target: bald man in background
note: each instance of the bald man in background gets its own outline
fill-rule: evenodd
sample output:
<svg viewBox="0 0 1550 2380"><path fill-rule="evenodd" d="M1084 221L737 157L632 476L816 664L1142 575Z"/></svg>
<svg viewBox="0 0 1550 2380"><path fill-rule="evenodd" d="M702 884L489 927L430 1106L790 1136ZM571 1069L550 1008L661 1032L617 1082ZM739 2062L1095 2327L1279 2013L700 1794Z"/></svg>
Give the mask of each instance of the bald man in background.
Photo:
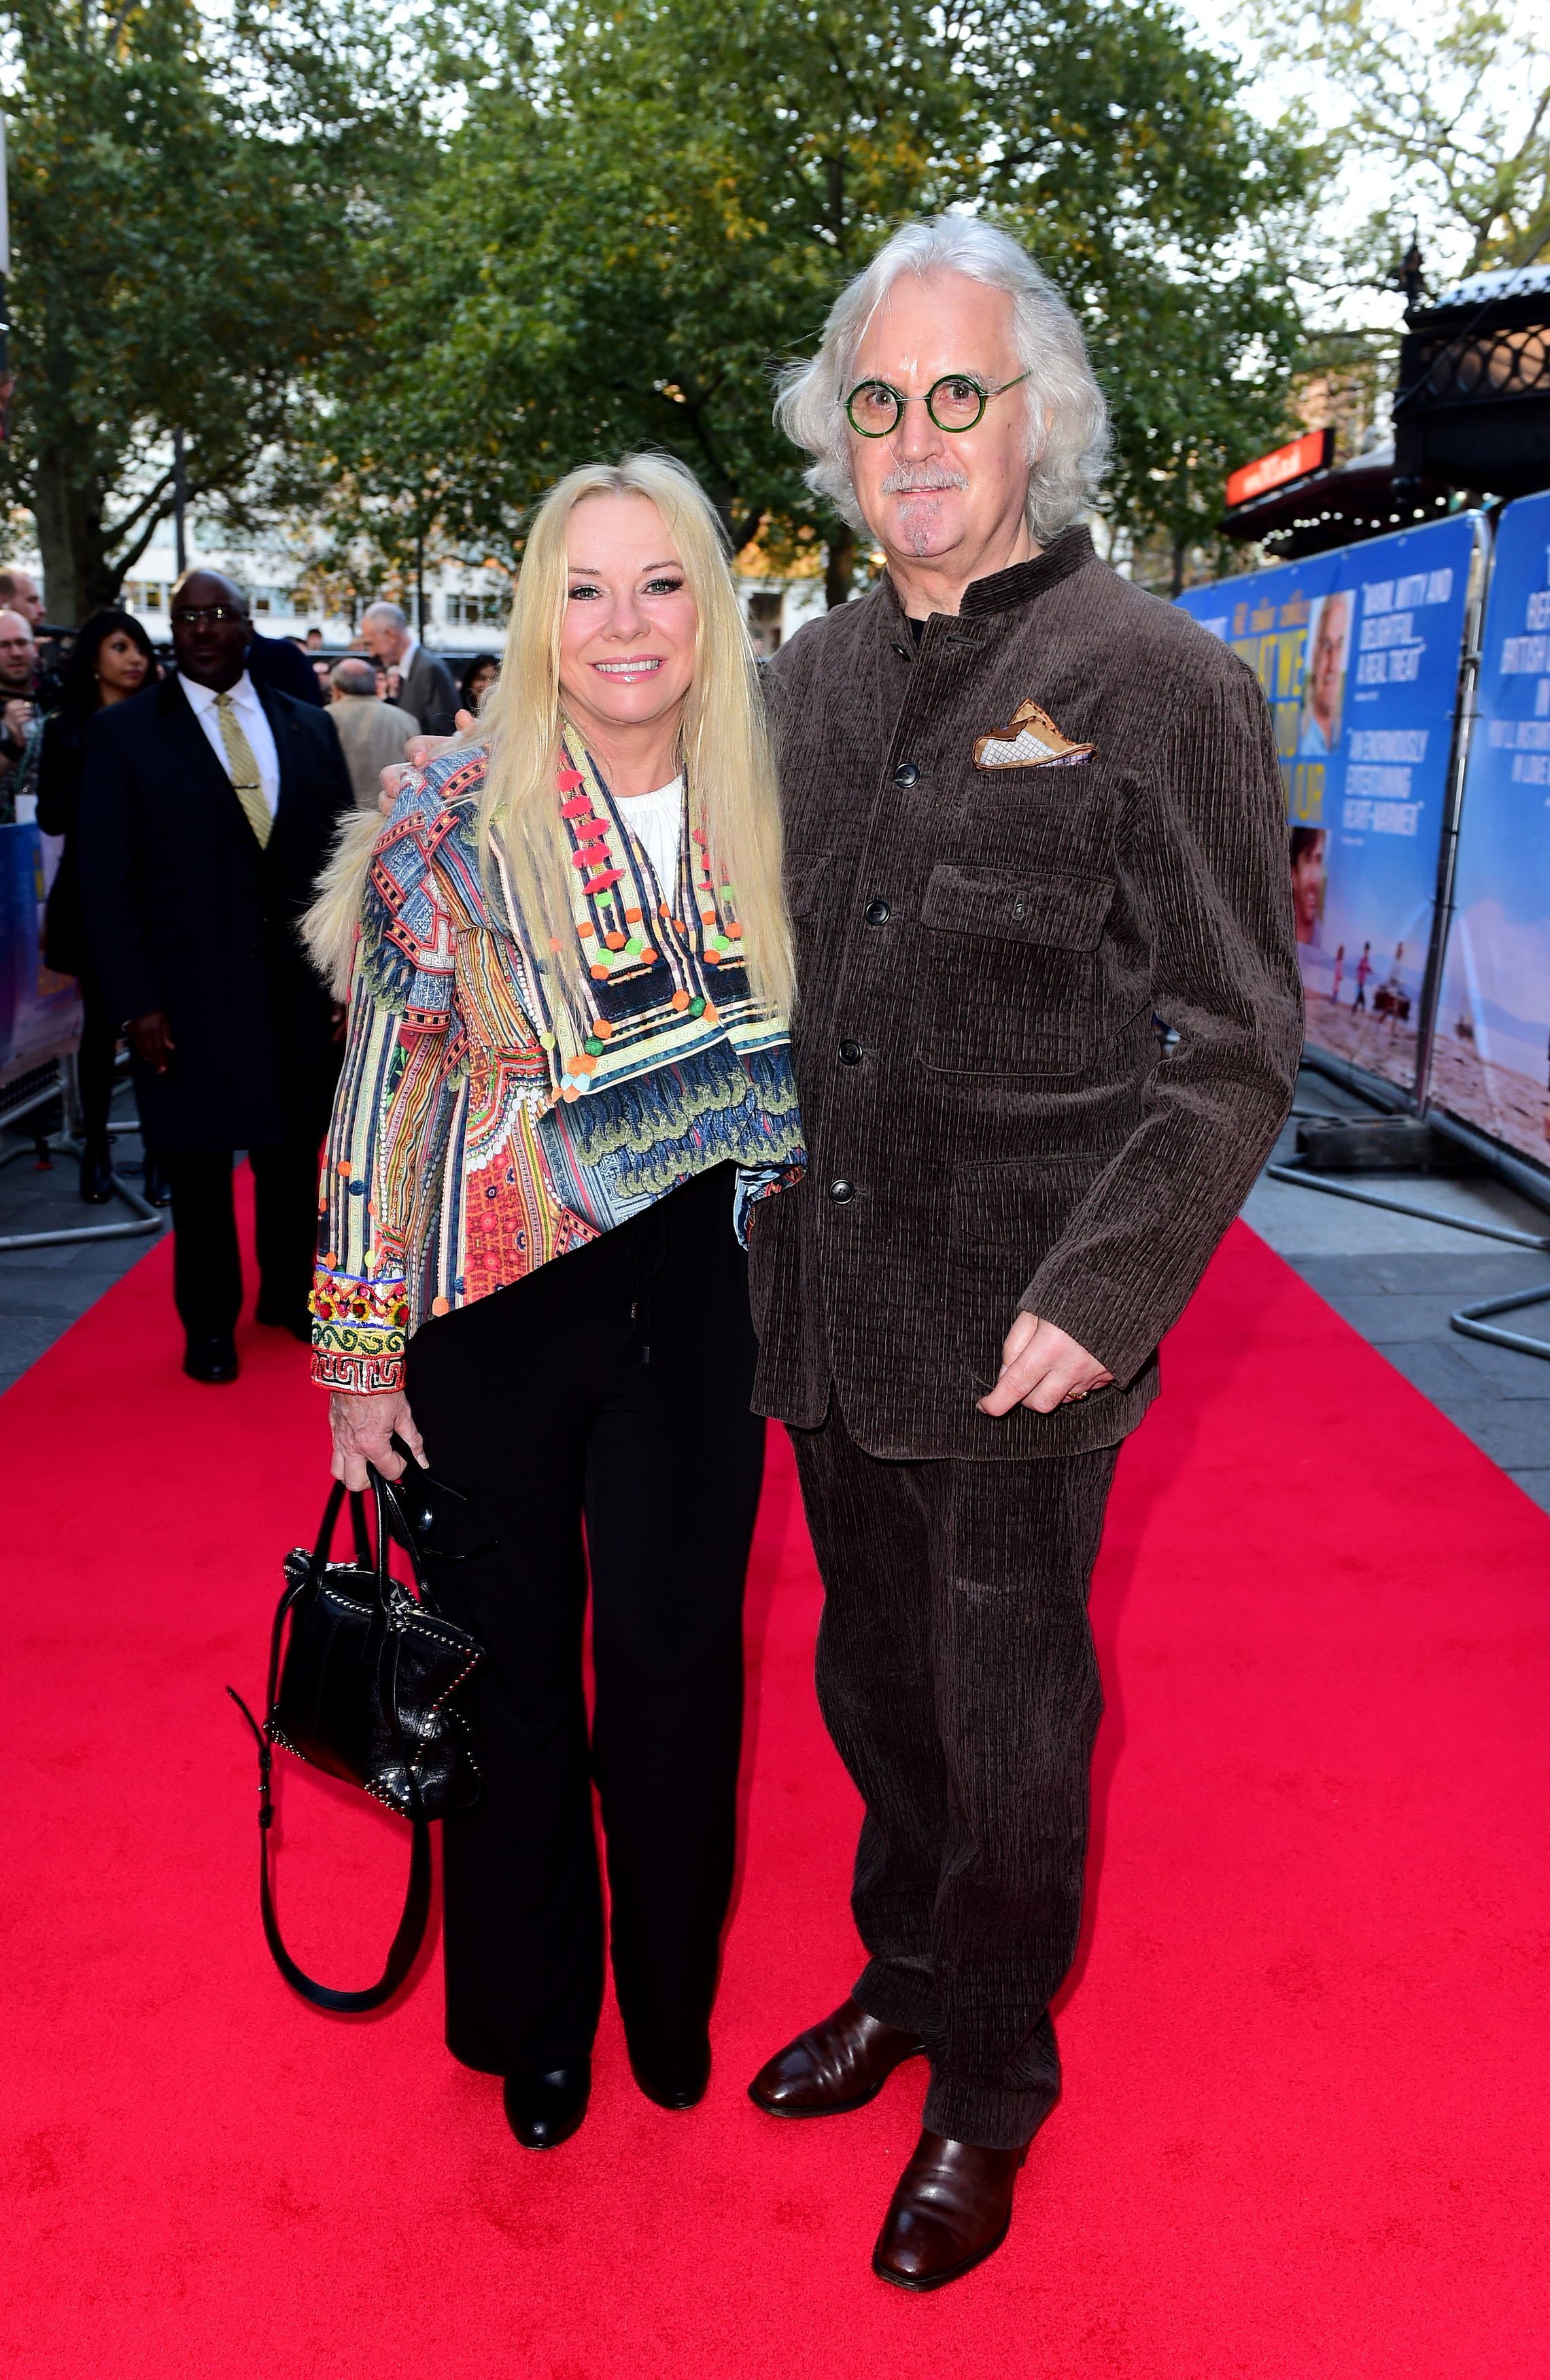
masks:
<svg viewBox="0 0 1550 2380"><path fill-rule="evenodd" d="M20 767L36 714L40 659L30 620L16 609L0 610L0 797L6 816L14 815L13 803Z"/></svg>
<svg viewBox="0 0 1550 2380"><path fill-rule="evenodd" d="M348 658L336 664L330 674L331 716L345 754L357 808L376 810L381 771L404 759L407 738L419 733L418 721L406 710L377 696L377 673L371 662Z"/></svg>
<svg viewBox="0 0 1550 2380"><path fill-rule="evenodd" d="M36 630L45 619L43 602L35 580L26 570L11 568L0 572L0 605L18 613Z"/></svg>

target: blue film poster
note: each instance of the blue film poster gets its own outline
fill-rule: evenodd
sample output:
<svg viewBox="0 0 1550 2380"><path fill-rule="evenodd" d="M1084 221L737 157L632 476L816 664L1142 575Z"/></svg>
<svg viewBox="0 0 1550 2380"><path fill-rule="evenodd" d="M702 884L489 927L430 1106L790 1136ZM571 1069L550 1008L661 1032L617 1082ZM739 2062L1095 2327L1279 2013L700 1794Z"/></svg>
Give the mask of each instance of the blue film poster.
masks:
<svg viewBox="0 0 1550 2380"><path fill-rule="evenodd" d="M1483 634L1477 714L1470 748L1450 934L1429 1090L1433 1102L1542 1164L1550 1164L1550 493L1512 503L1500 516Z"/></svg>
<svg viewBox="0 0 1550 2380"><path fill-rule="evenodd" d="M41 930L45 881L43 840L34 823L0 825L0 1085L77 1045L79 1028L79 1007L74 979L48 970L41 958Z"/></svg>
<svg viewBox="0 0 1550 2380"><path fill-rule="evenodd" d="M1310 1042L1409 1089L1414 1083L1417 1019L1431 930L1468 592L1481 519L1472 513L1184 593L1180 603L1255 669L1271 705L1287 796L1290 871Z"/></svg>

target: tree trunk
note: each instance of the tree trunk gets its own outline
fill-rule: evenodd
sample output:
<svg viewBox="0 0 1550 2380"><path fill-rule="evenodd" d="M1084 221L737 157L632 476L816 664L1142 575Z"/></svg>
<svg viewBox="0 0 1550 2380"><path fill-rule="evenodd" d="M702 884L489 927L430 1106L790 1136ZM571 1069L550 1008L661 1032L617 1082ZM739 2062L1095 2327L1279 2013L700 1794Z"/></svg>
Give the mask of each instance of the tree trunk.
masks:
<svg viewBox="0 0 1550 2380"><path fill-rule="evenodd" d="M831 537L826 549L825 587L826 604L830 609L848 601L852 584L855 546L854 531L842 525Z"/></svg>
<svg viewBox="0 0 1550 2380"><path fill-rule="evenodd" d="M108 553L103 534L103 505L100 491L73 476L67 456L44 449L37 458L33 508L42 561L46 613L51 624L79 626L92 610L118 601L122 574Z"/></svg>

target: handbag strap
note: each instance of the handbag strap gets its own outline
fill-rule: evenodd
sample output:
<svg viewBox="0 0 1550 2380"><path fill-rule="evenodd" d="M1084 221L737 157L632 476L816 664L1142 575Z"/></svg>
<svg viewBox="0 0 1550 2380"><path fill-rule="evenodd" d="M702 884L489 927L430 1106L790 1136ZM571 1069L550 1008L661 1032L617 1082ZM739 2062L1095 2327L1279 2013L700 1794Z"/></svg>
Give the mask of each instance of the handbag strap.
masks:
<svg viewBox="0 0 1550 2380"><path fill-rule="evenodd" d="M273 1754L268 1725L260 1727L240 1693L229 1684L226 1688L256 1740L259 1775L260 1902L264 1935L274 1963L286 1982L311 2004L334 2012L363 2013L382 2006L405 1981L419 1950L429 1923L431 1875L429 1824L420 1808L418 1786L402 1733L395 1692L387 1698L389 1714L411 1800L412 1854L400 1919L381 1976L375 1984L352 1992L327 1985L308 1975L290 1954L281 1934L272 1897L271 1837L274 1815L272 1787ZM321 1576L345 1490L337 1482L330 1496L309 1572L288 1588L278 1602L272 1629L265 1700L266 1715L274 1709L285 1620L298 1595ZM423 1584L418 1545L390 1483L369 1465L376 1509L377 1543L374 1565L381 1604L387 1609L390 1578L385 1502L390 1501L406 1530L418 1588ZM366 1542L363 1496L352 1491L350 1500L357 1560L367 1568L370 1550Z"/></svg>
<svg viewBox="0 0 1550 2380"><path fill-rule="evenodd" d="M321 2009L343 2013L362 2013L381 2007L395 1993L409 1973L425 1936L430 1915L431 1872L429 1823L421 1816L412 1818L412 1846L408 1877L401 1916L381 1976L375 1984L355 1991L325 1985L306 1973L290 1954L282 1937L273 1904L271 1874L271 1831L274 1815L271 1785L273 1749L237 1690L226 1687L251 1730L258 1745L260 1912L265 1937L275 1965L287 1983L304 1998Z"/></svg>

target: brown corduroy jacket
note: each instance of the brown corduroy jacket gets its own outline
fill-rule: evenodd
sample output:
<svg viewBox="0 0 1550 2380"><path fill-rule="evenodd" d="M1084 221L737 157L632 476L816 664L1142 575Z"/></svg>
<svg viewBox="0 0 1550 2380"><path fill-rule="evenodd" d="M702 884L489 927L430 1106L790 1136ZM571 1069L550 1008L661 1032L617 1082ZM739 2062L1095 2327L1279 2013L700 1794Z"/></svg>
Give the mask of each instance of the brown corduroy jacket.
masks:
<svg viewBox="0 0 1550 2380"><path fill-rule="evenodd" d="M890 581L799 632L770 664L800 983L794 1053L810 1164L803 1185L764 1204L751 1231L752 1292L761 1343L756 1405L796 1427L817 1426L833 1393L857 1442L879 1457L1022 1458L1112 1444L1135 1426L1157 1389L1156 1352L1264 1160L1289 1107L1302 1032L1282 792L1266 705L1253 673L1188 617L1115 576L1078 527L1030 562L971 584L958 616L932 615L916 648ZM1117 1385L1051 1415L982 1415L975 1400L996 1380L1001 1342L1019 1307L1053 1320L1105 1364ZM1023 701L1033 701L1087 758L1057 765L975 767L975 743L997 735L1004 759Z"/></svg>

